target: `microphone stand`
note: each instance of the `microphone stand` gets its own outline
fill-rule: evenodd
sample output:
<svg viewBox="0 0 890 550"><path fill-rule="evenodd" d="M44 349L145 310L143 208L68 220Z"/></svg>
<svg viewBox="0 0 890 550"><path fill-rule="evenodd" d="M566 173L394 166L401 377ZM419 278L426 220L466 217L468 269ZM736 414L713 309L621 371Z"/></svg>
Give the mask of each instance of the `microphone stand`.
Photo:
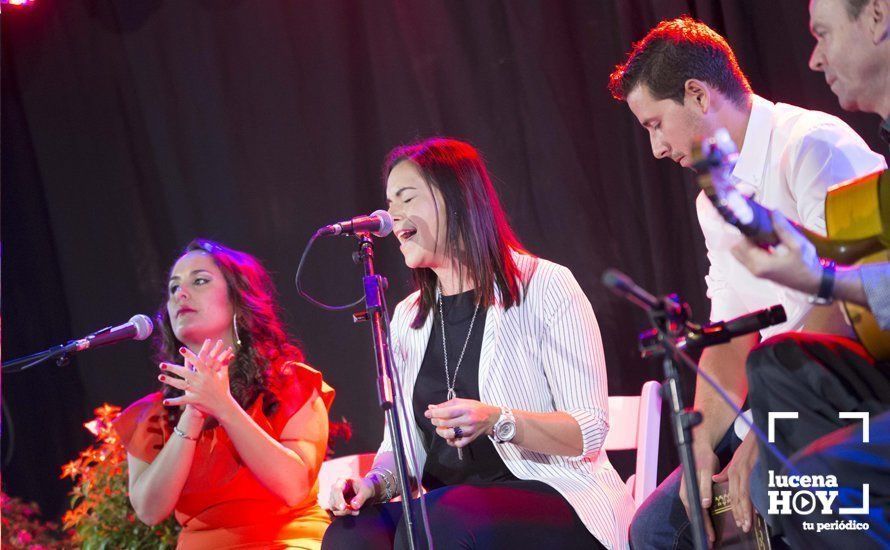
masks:
<svg viewBox="0 0 890 550"><path fill-rule="evenodd" d="M617 293L646 311L652 324L658 335L658 346L642 350L642 357L661 356L664 378L662 392L670 404L672 429L686 483L687 497L694 547L698 550L706 550L708 546L700 497L696 465L692 450L692 428L702 422L701 412L685 408L680 389L680 381L677 366L679 359L675 356L679 351L677 340L682 337L690 315L690 309L688 305L679 301L677 295L672 295L656 298L627 279L627 284L634 286L629 290L620 289L606 281L604 276L604 282ZM648 336L648 331L640 334L640 340Z"/></svg>
<svg viewBox="0 0 890 550"><path fill-rule="evenodd" d="M112 329L111 325L91 334L84 338L79 340L71 340L65 344L61 344L51 347L46 350L12 360L4 362L2 366L2 372L7 373L13 373L20 372L50 359L56 358L56 364L61 367L65 365L69 362L71 354L82 350L88 347L90 338L106 332Z"/></svg>
<svg viewBox="0 0 890 550"><path fill-rule="evenodd" d="M408 534L409 549L414 550L417 546L417 535L411 512L411 496L404 443L402 436L398 406L399 401L395 399L394 370L389 334L388 315L384 292L388 284L386 278L376 273L373 261L374 257L373 240L368 232L359 232L354 235L359 240L359 250L353 254L354 263L362 263L364 268L363 284L366 310L353 314L354 322L371 321L372 336L377 370L377 386L379 406L384 412L393 442L393 450L401 488L403 517Z"/></svg>

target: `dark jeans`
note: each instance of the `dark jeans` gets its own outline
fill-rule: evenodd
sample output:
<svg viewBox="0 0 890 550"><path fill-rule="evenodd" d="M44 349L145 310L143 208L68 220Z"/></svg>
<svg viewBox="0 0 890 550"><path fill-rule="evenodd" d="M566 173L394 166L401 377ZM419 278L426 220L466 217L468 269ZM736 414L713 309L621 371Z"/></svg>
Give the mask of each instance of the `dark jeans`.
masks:
<svg viewBox="0 0 890 550"><path fill-rule="evenodd" d="M772 514L766 518L797 548L855 548L859 550L890 547L890 415L890 365L874 363L857 343L835 336L794 333L768 339L752 351L748 359L749 398L755 422L766 434L769 412L799 412L797 420L779 420L775 422L775 445L780 452L791 457L793 472L788 472L775 457L761 449L761 464L766 478L770 469L776 474L836 475L840 490L830 515L815 513L804 516ZM830 523L849 519L870 524L869 531L837 530L804 530L803 523ZM838 517L837 507L860 507L863 501L862 490L864 482L869 484L869 516ZM841 411L870 413L870 442L862 442L862 428L858 420L838 418Z"/></svg>
<svg viewBox="0 0 890 550"><path fill-rule="evenodd" d="M631 523L630 532L631 547L637 550L672 550L682 548L693 548L691 524L681 501L679 491L682 475L681 468L678 468L664 480L638 509ZM715 450L720 462L721 469L728 463L740 442L731 425Z"/></svg>
<svg viewBox="0 0 890 550"><path fill-rule="evenodd" d="M541 482L519 480L482 484L449 486L431 491L425 497L433 542L436 550L465 549L538 549L542 548L577 549L595 549L603 547L586 528L567 501L554 489ZM322 545L323 550L346 550L407 548L407 541L400 503L387 503L364 507L358 516L337 517L327 530ZM418 512L419 507L415 501L413 508L416 526L421 534L423 529Z"/></svg>

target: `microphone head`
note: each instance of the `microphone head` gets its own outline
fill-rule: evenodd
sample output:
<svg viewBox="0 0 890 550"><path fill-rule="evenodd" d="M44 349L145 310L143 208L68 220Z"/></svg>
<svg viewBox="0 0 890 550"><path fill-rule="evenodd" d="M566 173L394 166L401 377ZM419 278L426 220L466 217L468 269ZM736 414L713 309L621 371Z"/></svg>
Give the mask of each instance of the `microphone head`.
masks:
<svg viewBox="0 0 890 550"><path fill-rule="evenodd" d="M129 321L136 329L136 334L133 338L136 340L145 340L153 333L153 324L150 318L143 314L136 314Z"/></svg>
<svg viewBox="0 0 890 550"><path fill-rule="evenodd" d="M392 231L394 222L390 214L384 210L377 210L370 215L372 217L377 217L381 222L378 230L372 232L373 235L382 238L388 236Z"/></svg>
<svg viewBox="0 0 890 550"><path fill-rule="evenodd" d="M620 271L610 268L605 271L602 275L601 280L603 284L614 291L624 291L628 286L629 277Z"/></svg>

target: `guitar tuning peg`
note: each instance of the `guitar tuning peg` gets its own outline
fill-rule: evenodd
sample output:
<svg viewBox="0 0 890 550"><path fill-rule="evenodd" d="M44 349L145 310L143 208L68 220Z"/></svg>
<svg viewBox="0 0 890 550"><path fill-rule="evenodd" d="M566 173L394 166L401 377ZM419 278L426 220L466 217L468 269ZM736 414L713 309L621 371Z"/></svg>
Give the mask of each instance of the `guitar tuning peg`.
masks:
<svg viewBox="0 0 890 550"><path fill-rule="evenodd" d="M730 155L738 152L737 147L726 128L719 128L714 134L713 138L713 142L723 155Z"/></svg>

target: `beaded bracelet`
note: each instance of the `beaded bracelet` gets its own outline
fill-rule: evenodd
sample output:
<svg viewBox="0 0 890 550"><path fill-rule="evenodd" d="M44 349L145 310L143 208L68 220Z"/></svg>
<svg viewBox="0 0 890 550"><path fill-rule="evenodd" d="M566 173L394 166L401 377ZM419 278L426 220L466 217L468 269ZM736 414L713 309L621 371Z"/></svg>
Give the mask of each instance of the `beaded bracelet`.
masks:
<svg viewBox="0 0 890 550"><path fill-rule="evenodd" d="M393 486L395 478L391 471L382 467L375 467L370 470L366 476L371 479L375 486L379 485L376 479L383 479L385 495L381 499L382 502L389 502L394 496ZM393 483L389 481L391 476Z"/></svg>

